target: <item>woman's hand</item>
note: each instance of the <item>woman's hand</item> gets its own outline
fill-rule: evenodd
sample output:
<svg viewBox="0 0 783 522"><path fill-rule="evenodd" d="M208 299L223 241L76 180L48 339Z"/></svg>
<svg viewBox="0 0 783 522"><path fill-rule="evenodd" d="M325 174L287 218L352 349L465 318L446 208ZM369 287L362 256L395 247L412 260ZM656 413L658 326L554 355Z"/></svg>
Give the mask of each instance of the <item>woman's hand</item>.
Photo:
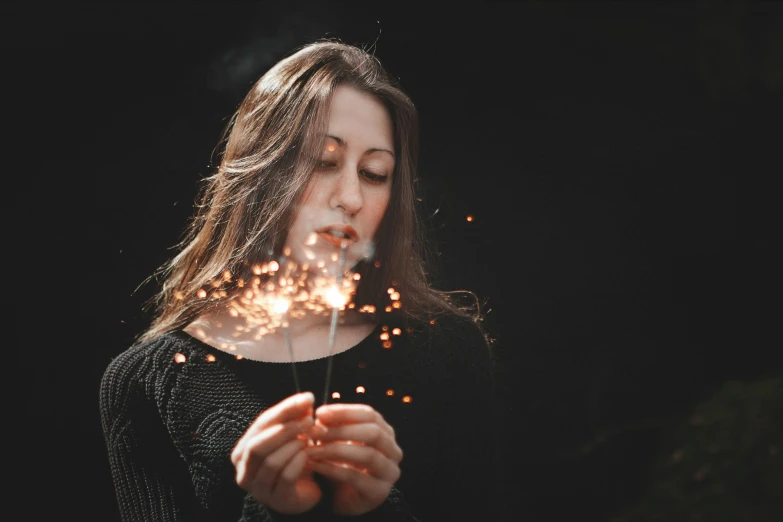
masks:
<svg viewBox="0 0 783 522"><path fill-rule="evenodd" d="M281 513L296 514L310 510L321 500L322 491L305 467L307 457L303 450L308 444L307 432L314 426L313 412L314 396L309 392L304 392L289 397L264 411L250 426L238 441L230 456L236 470L236 481L239 486L252 494L258 502Z"/></svg>
<svg viewBox="0 0 783 522"><path fill-rule="evenodd" d="M309 432L316 444L304 449L309 457L308 467L329 479L334 488L334 512L341 515L359 515L373 510L385 501L393 485L400 477L399 464L404 454L396 442L394 430L377 411L365 404L332 404L319 407L316 411L316 426Z"/></svg>

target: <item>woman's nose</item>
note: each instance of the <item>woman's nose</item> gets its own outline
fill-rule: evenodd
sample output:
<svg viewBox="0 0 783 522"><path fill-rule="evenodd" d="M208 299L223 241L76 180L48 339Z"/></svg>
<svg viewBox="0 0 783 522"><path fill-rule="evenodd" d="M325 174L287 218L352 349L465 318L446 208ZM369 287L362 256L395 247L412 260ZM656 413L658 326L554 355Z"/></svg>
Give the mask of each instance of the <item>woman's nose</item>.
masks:
<svg viewBox="0 0 783 522"><path fill-rule="evenodd" d="M342 211L352 216L359 212L363 205L363 197L361 183L357 172L345 168L338 174L331 198L331 204L332 208L341 208Z"/></svg>

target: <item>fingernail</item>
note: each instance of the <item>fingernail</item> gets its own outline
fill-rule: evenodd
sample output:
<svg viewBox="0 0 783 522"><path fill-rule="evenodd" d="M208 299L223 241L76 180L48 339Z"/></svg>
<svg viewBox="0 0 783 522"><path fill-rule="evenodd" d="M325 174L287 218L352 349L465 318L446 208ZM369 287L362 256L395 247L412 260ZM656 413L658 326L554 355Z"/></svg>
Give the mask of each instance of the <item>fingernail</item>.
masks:
<svg viewBox="0 0 783 522"><path fill-rule="evenodd" d="M312 427L310 431L311 435L315 438L318 438L324 436L328 431L328 429L321 425L317 424Z"/></svg>

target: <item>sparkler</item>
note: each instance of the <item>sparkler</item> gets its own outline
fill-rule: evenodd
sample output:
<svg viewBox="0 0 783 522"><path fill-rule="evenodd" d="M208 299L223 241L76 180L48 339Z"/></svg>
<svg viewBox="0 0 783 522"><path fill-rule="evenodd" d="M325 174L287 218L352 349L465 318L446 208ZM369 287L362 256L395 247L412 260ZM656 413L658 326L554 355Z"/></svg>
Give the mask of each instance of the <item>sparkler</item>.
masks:
<svg viewBox="0 0 783 522"><path fill-rule="evenodd" d="M344 272L346 261L347 242L343 242L339 254L333 254L333 261L339 261L336 275L329 274L326 261L318 261L313 272L307 264L300 266L286 258L289 252L284 253L284 258L261 265L257 265L252 268L254 276L246 285L242 280L239 285L242 289L239 295L229 301L229 315L244 318L244 325L237 326L234 337L253 332L255 340L260 340L263 336L282 328L286 350L291 362L292 372L297 392L301 391L289 327L289 319L302 317L308 313L319 315L331 313L331 322L328 345L329 349L327 373L324 393L328 394L331 379L333 354L339 311L345 306L359 279L358 273L346 280Z"/></svg>
<svg viewBox="0 0 783 522"><path fill-rule="evenodd" d="M359 273L345 273L348 242L342 242L339 253L332 253L331 264L325 260L315 261L315 256L307 256L312 262L300 266L289 258L290 250L285 251L279 260L253 266L251 279L247 281L238 280L239 293L228 300L228 313L233 317L244 319L243 324L236 326L232 337L243 337L250 333L256 341L278 329L282 329L286 351L290 361L294 383L297 393L301 392L289 324L290 319L303 318L306 314L331 315L328 342L327 364L323 395L323 404L328 404L333 370L334 351L339 315L346 307L354 309L353 303L349 303L360 279ZM401 307L400 294L393 287L388 289L390 304L381 310L388 312ZM388 327L384 327L380 338L383 348L392 348L392 343ZM365 305L354 310L359 313L376 313L375 306ZM231 282L231 275L223 275L224 282ZM393 335L400 335L400 329L394 329Z"/></svg>
<svg viewBox="0 0 783 522"><path fill-rule="evenodd" d="M301 391L296 368L292 344L289 329L289 318L297 312L291 308L299 301L304 301L310 297L303 288L304 280L303 275L296 281L291 275L294 265L290 261L286 265L286 269L283 274L277 273L281 263L272 262L268 264L253 266L253 273L257 276L251 282L250 288L244 291L238 300L231 301L230 315L237 317L242 316L247 326L239 330L249 331L249 325L257 327L256 339L279 328L283 329L285 345L290 358L293 377L297 393ZM269 278L263 283L260 275Z"/></svg>
<svg viewBox="0 0 783 522"><path fill-rule="evenodd" d="M327 404L328 400L328 392L330 385L333 362L333 357L332 355L336 330L338 312L340 305L334 301L332 304L332 312L329 337L329 352L327 366L327 371L325 381L325 386L323 398L323 404ZM337 275L337 289L339 290L342 285L344 265L345 263L345 252L348 242L342 241L339 259L339 267Z"/></svg>

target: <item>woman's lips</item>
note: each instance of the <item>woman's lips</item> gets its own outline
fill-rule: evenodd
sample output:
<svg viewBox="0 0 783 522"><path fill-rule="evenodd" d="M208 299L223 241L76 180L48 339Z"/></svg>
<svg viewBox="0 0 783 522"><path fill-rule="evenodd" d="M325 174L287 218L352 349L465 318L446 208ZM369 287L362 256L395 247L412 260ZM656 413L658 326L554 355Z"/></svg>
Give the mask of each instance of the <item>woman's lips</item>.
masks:
<svg viewBox="0 0 783 522"><path fill-rule="evenodd" d="M347 238L341 238L326 232L317 232L318 237L319 237L326 242L331 245L338 248L342 248L344 242L346 247L350 246L351 240Z"/></svg>

